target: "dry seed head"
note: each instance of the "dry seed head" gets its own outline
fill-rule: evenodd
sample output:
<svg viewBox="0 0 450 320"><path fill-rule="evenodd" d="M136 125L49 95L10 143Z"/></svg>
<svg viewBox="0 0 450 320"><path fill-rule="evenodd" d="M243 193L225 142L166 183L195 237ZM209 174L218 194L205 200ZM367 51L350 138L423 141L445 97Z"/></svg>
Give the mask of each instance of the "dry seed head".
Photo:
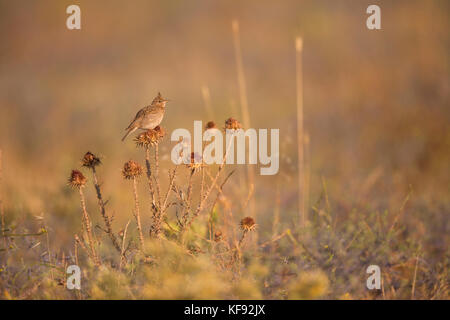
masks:
<svg viewBox="0 0 450 320"><path fill-rule="evenodd" d="M201 155L200 155L197 153L191 152L191 159L190 164L187 165L188 168L192 170L193 173L199 170L200 168L204 166Z"/></svg>
<svg viewBox="0 0 450 320"><path fill-rule="evenodd" d="M221 231L220 230L216 230L218 231L215 231L214 236L214 240L215 242L219 242L223 239L223 235Z"/></svg>
<svg viewBox="0 0 450 320"><path fill-rule="evenodd" d="M239 121L231 117L225 121L225 129L233 130L237 130L242 128L242 126Z"/></svg>
<svg viewBox="0 0 450 320"><path fill-rule="evenodd" d="M80 188L82 187L86 184L87 180L81 172L77 170L72 170L71 174L68 181L69 185L73 188Z"/></svg>
<svg viewBox="0 0 450 320"><path fill-rule="evenodd" d="M85 167L91 168L92 169L101 164L101 163L100 159L90 152L87 152L84 156L82 160L82 165Z"/></svg>
<svg viewBox="0 0 450 320"><path fill-rule="evenodd" d="M161 141L165 134L165 130L162 127L158 126L153 129L150 129L146 131L139 134L134 140L136 144L137 147L142 147L153 146L157 144Z"/></svg>
<svg viewBox="0 0 450 320"><path fill-rule="evenodd" d="M205 130L213 129L217 128L217 127L214 121L211 121L207 122L207 123L205 127Z"/></svg>
<svg viewBox="0 0 450 320"><path fill-rule="evenodd" d="M240 223L240 226L243 231L251 231L255 229L256 228L256 224L254 219L250 217L246 217L242 219Z"/></svg>
<svg viewBox="0 0 450 320"><path fill-rule="evenodd" d="M141 174L142 176L143 171L142 167L139 164L132 160L129 161L124 164L124 166L122 172L124 178L127 179L133 179L139 177Z"/></svg>

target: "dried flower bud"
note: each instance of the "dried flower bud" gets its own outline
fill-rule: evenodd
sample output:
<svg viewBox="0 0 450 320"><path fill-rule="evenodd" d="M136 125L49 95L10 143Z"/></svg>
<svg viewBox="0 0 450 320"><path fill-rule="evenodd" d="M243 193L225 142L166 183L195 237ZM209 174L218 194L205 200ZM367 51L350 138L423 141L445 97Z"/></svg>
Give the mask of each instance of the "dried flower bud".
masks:
<svg viewBox="0 0 450 320"><path fill-rule="evenodd" d="M205 130L213 129L217 128L217 127L214 121L211 121L207 122L207 123L205 127Z"/></svg>
<svg viewBox="0 0 450 320"><path fill-rule="evenodd" d="M201 155L200 155L197 153L191 152L191 157L190 164L187 165L188 168L192 170L192 173L196 172L198 170L203 166L204 166Z"/></svg>
<svg viewBox="0 0 450 320"><path fill-rule="evenodd" d="M256 224L254 219L250 217L246 217L242 219L240 223L240 226L243 231L251 231L255 229L256 228Z"/></svg>
<svg viewBox="0 0 450 320"><path fill-rule="evenodd" d="M77 170L72 170L70 177L68 181L69 185L73 188L80 188L84 186L86 184L87 180L81 172Z"/></svg>
<svg viewBox="0 0 450 320"><path fill-rule="evenodd" d="M162 127L158 126L153 129L150 129L146 131L139 134L134 140L136 144L138 147L142 147L153 146L157 144L161 141L165 134L165 130Z"/></svg>
<svg viewBox="0 0 450 320"><path fill-rule="evenodd" d="M143 174L143 169L139 164L132 160L130 160L124 164L124 167L122 171L123 177L126 179L133 179L138 177Z"/></svg>
<svg viewBox="0 0 450 320"><path fill-rule="evenodd" d="M223 235L221 231L220 230L216 230L218 231L215 231L214 236L214 240L215 242L219 242L223 239Z"/></svg>
<svg viewBox="0 0 450 320"><path fill-rule="evenodd" d="M90 152L87 152L84 156L82 160L82 165L85 167L92 168L92 169L101 164L101 163L100 159Z"/></svg>
<svg viewBox="0 0 450 320"><path fill-rule="evenodd" d="M237 130L242 128L240 122L235 119L231 117L225 121L225 129L233 130Z"/></svg>

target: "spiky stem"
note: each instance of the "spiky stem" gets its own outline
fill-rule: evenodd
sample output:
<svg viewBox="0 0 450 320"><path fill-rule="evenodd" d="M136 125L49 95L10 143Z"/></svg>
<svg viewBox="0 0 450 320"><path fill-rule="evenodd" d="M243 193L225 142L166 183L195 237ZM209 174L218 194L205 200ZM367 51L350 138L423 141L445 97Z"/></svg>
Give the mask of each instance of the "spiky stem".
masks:
<svg viewBox="0 0 450 320"><path fill-rule="evenodd" d="M101 214L105 223L106 231L106 232L110 238L115 248L120 252L121 249L116 237L112 229L111 223L112 219L107 214L101 191L100 184L99 184L96 172L95 167L92 167L92 169L94 184L98 201L98 206L99 204Z"/></svg>
<svg viewBox="0 0 450 320"><path fill-rule="evenodd" d="M152 177L150 159L150 149L148 145L146 148L146 157L145 159L146 163L146 167L147 171L146 171L148 182L150 192L152 207L152 211L154 211L156 206L155 201L155 194L152 181Z"/></svg>
<svg viewBox="0 0 450 320"><path fill-rule="evenodd" d="M173 171L173 174L171 175L169 170L169 185L163 201L161 210L159 212L158 210L154 211L153 218L153 223L151 228L151 232L152 236L158 239L160 237L161 229L161 225L168 206L167 202L174 185L176 174L177 169L179 165L176 165Z"/></svg>
<svg viewBox="0 0 450 320"><path fill-rule="evenodd" d="M191 204L192 191L193 183L193 176L195 172L195 170L191 170L189 177L187 193L187 205L185 206L183 206L182 217L182 226L180 226L184 229L186 228L189 216Z"/></svg>
<svg viewBox="0 0 450 320"><path fill-rule="evenodd" d="M161 208L161 195L160 191L159 174L159 147L157 143L155 146L155 175L156 189L158 205L158 208Z"/></svg>
<svg viewBox="0 0 450 320"><path fill-rule="evenodd" d="M141 248L142 250L144 246L144 239L141 225L140 212L139 205L139 201L137 187L137 179L135 176L133 179L133 189L135 205L134 215L136 220L139 235L139 239Z"/></svg>

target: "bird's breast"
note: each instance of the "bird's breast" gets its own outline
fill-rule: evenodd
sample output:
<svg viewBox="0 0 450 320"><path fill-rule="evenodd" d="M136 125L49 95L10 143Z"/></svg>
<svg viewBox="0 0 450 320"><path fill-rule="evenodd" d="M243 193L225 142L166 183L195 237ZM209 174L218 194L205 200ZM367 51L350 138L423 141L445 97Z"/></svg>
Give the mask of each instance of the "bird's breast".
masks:
<svg viewBox="0 0 450 320"><path fill-rule="evenodd" d="M157 114L148 114L142 119L141 124L141 129L153 129L160 124L163 118L164 114L165 113L161 112Z"/></svg>

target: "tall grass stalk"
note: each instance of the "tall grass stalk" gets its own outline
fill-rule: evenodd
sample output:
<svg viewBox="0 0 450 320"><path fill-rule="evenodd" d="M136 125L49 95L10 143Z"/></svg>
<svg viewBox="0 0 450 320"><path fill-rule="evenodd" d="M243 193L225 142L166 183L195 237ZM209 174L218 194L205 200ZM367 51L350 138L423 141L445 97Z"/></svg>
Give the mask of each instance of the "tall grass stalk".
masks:
<svg viewBox="0 0 450 320"><path fill-rule="evenodd" d="M208 86L204 85L201 89L203 101L204 101L205 108L207 115L210 120L214 119L214 114L213 109L211 103L210 91Z"/></svg>
<svg viewBox="0 0 450 320"><path fill-rule="evenodd" d="M306 218L308 216L310 199L310 191L311 169L311 163L310 142L310 138L309 134L306 130L305 132L304 139L304 169L305 173L304 178L304 210Z"/></svg>
<svg viewBox="0 0 450 320"><path fill-rule="evenodd" d="M5 249L8 250L8 244L7 237L5 237L5 228L6 230L5 221L4 205L3 200L3 191L2 187L3 177L3 156L2 149L0 149L0 213L1 231L4 242Z"/></svg>
<svg viewBox="0 0 450 320"><path fill-rule="evenodd" d="M419 256L416 256L416 260L414 274L412 286L411 295L411 300L414 300L415 294L415 290L417 274L418 267L419 261Z"/></svg>
<svg viewBox="0 0 450 320"><path fill-rule="evenodd" d="M297 103L297 129L298 151L298 181L299 191L298 198L299 220L300 226L304 227L307 221L305 199L305 185L304 162L304 125L303 94L302 61L303 41L301 37L297 37L295 41L296 57L296 89L297 95L296 99Z"/></svg>
<svg viewBox="0 0 450 320"><path fill-rule="evenodd" d="M237 70L237 76L242 114L243 126L247 129L251 127L246 85L246 80L243 66L243 62L241 49L240 36L239 23L237 20L233 20L232 23L233 39L235 55ZM249 190L253 186L254 188L254 181L255 179L253 167L247 164L247 177L248 181L247 186ZM250 215L256 218L255 213L255 204L253 196L249 204L249 211ZM256 236L254 239L256 240Z"/></svg>

